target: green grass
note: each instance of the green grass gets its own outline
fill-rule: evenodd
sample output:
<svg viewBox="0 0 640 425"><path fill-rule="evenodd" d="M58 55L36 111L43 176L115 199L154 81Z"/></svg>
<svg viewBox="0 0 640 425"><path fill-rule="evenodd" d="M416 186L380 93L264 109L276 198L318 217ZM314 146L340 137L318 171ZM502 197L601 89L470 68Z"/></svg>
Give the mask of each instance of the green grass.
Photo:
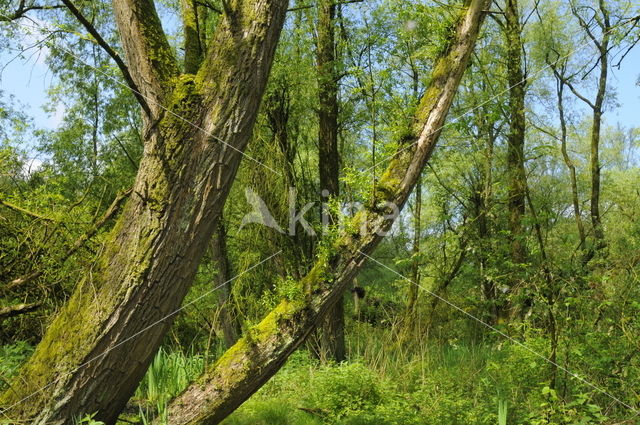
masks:
<svg viewBox="0 0 640 425"><path fill-rule="evenodd" d="M611 423L594 404L593 393L574 384L565 397L550 397L548 388L549 368L545 362L528 351L514 344L489 342L484 345L457 340L411 339L412 343L403 343L401 332L392 326L385 328L350 323L348 346L349 360L341 364L321 364L304 350L294 353L284 367L255 394L223 422L224 425L457 425L502 425L511 424L548 425L552 423L594 425ZM184 388L202 370L204 363L202 356L160 349L136 393L140 411L136 420L146 423L163 416L168 402ZM532 333L526 343L544 353L547 341Z"/></svg>

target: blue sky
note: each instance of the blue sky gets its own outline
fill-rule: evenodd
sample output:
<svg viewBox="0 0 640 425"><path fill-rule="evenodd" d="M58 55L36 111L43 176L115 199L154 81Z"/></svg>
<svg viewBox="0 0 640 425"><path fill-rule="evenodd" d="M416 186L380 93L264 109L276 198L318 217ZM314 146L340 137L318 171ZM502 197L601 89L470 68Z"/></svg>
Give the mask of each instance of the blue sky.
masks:
<svg viewBox="0 0 640 425"><path fill-rule="evenodd" d="M619 122L626 127L640 127L640 86L637 85L640 72L640 47L636 46L625 59L619 71L615 69L610 83L617 89L617 97L621 107L609 113L607 118L611 123Z"/></svg>

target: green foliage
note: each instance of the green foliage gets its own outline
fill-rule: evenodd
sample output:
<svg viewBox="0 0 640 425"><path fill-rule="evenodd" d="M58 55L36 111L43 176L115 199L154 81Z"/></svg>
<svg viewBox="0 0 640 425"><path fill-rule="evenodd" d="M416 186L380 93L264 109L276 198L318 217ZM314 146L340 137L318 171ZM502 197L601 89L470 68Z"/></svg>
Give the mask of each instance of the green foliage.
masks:
<svg viewBox="0 0 640 425"><path fill-rule="evenodd" d="M308 401L309 405L331 412L328 416L331 420L338 419L362 412L370 411L382 401L382 388L376 375L364 365L356 363L352 363L322 369L312 376L310 384L313 391Z"/></svg>
<svg viewBox="0 0 640 425"><path fill-rule="evenodd" d="M262 389L223 423L227 425L272 424L302 425L313 424L455 425L459 424L488 425L512 423L534 425L549 424L605 424L609 420L593 401L592 395L579 393L564 399L546 385L535 384L540 366L532 364L532 358L527 352L511 346L495 351L463 346L442 350L434 347L417 354L405 363L405 371L392 370L386 365L374 365L353 359L349 364L319 365L303 351L294 355L289 363ZM519 372L517 367L523 364L530 365ZM515 372L519 373L517 377L510 376Z"/></svg>
<svg viewBox="0 0 640 425"><path fill-rule="evenodd" d="M541 391L544 401L540 403L537 410L529 416L530 425L548 425L552 424L565 425L593 425L606 423L607 417L602 414L602 409L597 405L590 402L591 397L587 394L578 394L569 402L565 402L559 398L556 391L547 387L543 387Z"/></svg>
<svg viewBox="0 0 640 425"><path fill-rule="evenodd" d="M498 425L507 425L508 411L508 402L504 399L500 398L498 401Z"/></svg>
<svg viewBox="0 0 640 425"><path fill-rule="evenodd" d="M322 421L314 416L299 410L286 399L276 399L265 401L250 402L237 413L233 415L223 422L224 425L243 425L247 424L266 425L321 425Z"/></svg>
<svg viewBox="0 0 640 425"><path fill-rule="evenodd" d="M167 402L177 395L196 377L202 372L204 364L203 356L195 355L188 356L181 352L175 351L170 352L161 348L156 355L148 370L136 391L135 397L143 402L144 406L153 408L158 416L162 418L166 412Z"/></svg>
<svg viewBox="0 0 640 425"><path fill-rule="evenodd" d="M24 362L33 352L33 347L24 341L19 341L13 344L0 346L0 390L4 390L10 380L17 372L19 368Z"/></svg>
<svg viewBox="0 0 640 425"><path fill-rule="evenodd" d="M93 414L88 414L79 419L80 420L74 421L76 425L105 425L105 423L101 421L98 421L94 420L94 418L96 414L95 413Z"/></svg>

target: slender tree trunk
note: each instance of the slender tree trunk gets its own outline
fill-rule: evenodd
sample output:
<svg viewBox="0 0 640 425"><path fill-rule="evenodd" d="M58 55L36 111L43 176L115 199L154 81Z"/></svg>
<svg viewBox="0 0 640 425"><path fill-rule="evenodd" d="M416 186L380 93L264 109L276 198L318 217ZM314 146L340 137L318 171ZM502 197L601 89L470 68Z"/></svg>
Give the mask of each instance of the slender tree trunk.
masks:
<svg viewBox="0 0 640 425"><path fill-rule="evenodd" d="M326 202L331 198L337 198L339 194L339 168L338 135L338 80L336 69L335 16L336 6L334 0L320 0L319 5L317 29L317 55L319 106L319 130L318 134L320 187L323 204L322 218L323 226L332 224L331 214L326 207ZM320 331L321 334L319 348L321 359L331 359L337 362L345 360L344 314L344 300L341 296L329 311L325 319L325 323Z"/></svg>
<svg viewBox="0 0 640 425"><path fill-rule="evenodd" d="M49 424L68 424L74 417L96 412L95 419L113 425L146 370L192 282L202 255L211 237L241 159L241 152L249 141L287 8L287 0L266 0L254 2L230 1L212 41L211 48L197 74L181 75L163 31L152 0L116 0L113 5L129 68L142 97L146 100L144 131L145 150L132 194L92 270L88 270L71 298L48 329L42 341L9 389L0 396L3 415L16 423Z"/></svg>
<svg viewBox="0 0 640 425"><path fill-rule="evenodd" d="M473 196L473 214L477 229L477 234L479 242L478 259L480 270L481 284L485 300L489 302L490 310L489 320L496 324L499 315L498 292L495 283L488 273L491 248L492 230L493 226L491 213L493 194L493 175L495 140L495 133L492 122L488 122L488 115L484 110L480 110L481 130L486 136L484 159L480 173L481 180Z"/></svg>
<svg viewBox="0 0 640 425"><path fill-rule="evenodd" d="M448 272L440 275L436 283L436 287L433 292L437 295L443 294L458 275L465 261L467 252L467 240L464 235L460 235L458 256ZM427 330L430 330L433 324L435 317L436 309L441 299L433 296L430 302L427 325Z"/></svg>
<svg viewBox="0 0 640 425"><path fill-rule="evenodd" d="M237 342L240 334L240 325L235 310L231 294L232 288L231 277L232 279L231 266L228 256L226 241L226 230L221 216L210 244L212 259L216 266L217 272L215 287L217 288L219 309L217 316L216 325L222 332L227 349Z"/></svg>
<svg viewBox="0 0 640 425"><path fill-rule="evenodd" d="M586 236L583 223L579 197L576 168L568 152L567 141L567 129L564 106L564 89L565 85L562 77L557 79L557 100L561 131L561 150L564 162L569 171L572 195L572 201L575 219L580 242L580 249L586 252Z"/></svg>
<svg viewBox="0 0 640 425"><path fill-rule="evenodd" d="M407 300L406 325L406 329L414 329L417 322L417 304L420 281L420 267L421 263L419 258L420 250L420 243L422 234L421 229L422 193L422 175L420 175L416 184L415 193L415 201L413 227L414 233L413 237L411 274L414 284L408 286L409 291ZM413 102L419 102L419 72L413 60L410 57L410 65L412 80L412 84Z"/></svg>
<svg viewBox="0 0 640 425"><path fill-rule="evenodd" d="M599 51L600 71L598 82L598 89L593 109L593 123L591 135L591 155L590 159L591 177L591 218L595 240L594 249L600 250L606 247L606 243L601 219L600 208L600 193L601 171L599 156L603 107L606 93L608 77L609 49L611 27L609 14L605 4L604 0L600 0L599 3L603 21L602 31L603 31L602 41L597 46Z"/></svg>
<svg viewBox="0 0 640 425"><path fill-rule="evenodd" d="M420 281L420 262L418 257L420 253L421 227L421 215L422 193L422 179L419 178L416 185L415 193L414 226L414 230L412 252L412 256L413 256L411 273L412 279L415 284L409 285L409 291L407 303L407 319L410 324L416 319L416 306L418 297L418 293Z"/></svg>
<svg viewBox="0 0 640 425"><path fill-rule="evenodd" d="M524 162L525 128L525 77L522 65L523 48L521 23L517 0L507 0L505 12L506 23L505 28L507 55L507 70L509 89L509 114L510 128L508 136L507 153L507 164L509 176L508 188L509 228L511 240L511 260L516 264L524 263L526 259L522 221L525 211L525 198L526 174Z"/></svg>
<svg viewBox="0 0 640 425"><path fill-rule="evenodd" d="M300 281L305 296L283 301L259 324L247 331L245 335L196 381L171 403L168 410L168 423L183 424L217 424L262 386L284 363L321 321L323 316L343 293L397 217L391 204L402 208L413 189L423 168L433 152L441 129L469 59L490 0L469 0L463 11L455 34L434 67L430 85L419 106L414 125L400 141L398 150L377 185L376 195L346 229L360 229L359 232L348 231L339 236L325 255L321 257L308 275Z"/></svg>
<svg viewBox="0 0 640 425"><path fill-rule="evenodd" d="M198 14L199 9L197 3L193 0L180 0L180 4L182 12L184 25L184 69L186 73L194 74L198 71L203 59L203 52L200 27L200 20Z"/></svg>
<svg viewBox="0 0 640 425"><path fill-rule="evenodd" d="M588 263L596 252L606 248L606 242L600 212L600 195L601 169L599 160L602 118L608 79L608 68L612 26L610 20L610 15L605 0L598 0L599 15L589 22L585 21L573 6L571 10L578 20L580 25L597 50L597 63L600 69L596 96L594 102L581 94L568 79L556 72L556 77L561 79L563 84L567 85L573 93L577 97L591 108L593 113L590 146L590 168L591 180L590 213L594 239L594 244L584 256L583 262ZM602 34L599 40L594 34L591 22L596 22Z"/></svg>

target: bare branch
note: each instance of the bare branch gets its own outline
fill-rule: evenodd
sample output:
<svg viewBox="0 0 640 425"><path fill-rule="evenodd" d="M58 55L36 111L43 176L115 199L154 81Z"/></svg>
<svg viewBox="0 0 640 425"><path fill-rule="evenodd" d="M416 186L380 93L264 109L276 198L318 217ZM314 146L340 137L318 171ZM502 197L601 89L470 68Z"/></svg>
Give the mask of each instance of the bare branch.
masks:
<svg viewBox="0 0 640 425"><path fill-rule="evenodd" d="M224 14L222 10L214 6L207 1L205 0L199 0L201 1L196 0L194 3L201 6L205 7L209 9L215 13L220 15Z"/></svg>
<svg viewBox="0 0 640 425"><path fill-rule="evenodd" d="M27 313L35 310L39 308L43 303L37 302L38 303L24 304L19 304L0 308L0 321L12 317Z"/></svg>
<svg viewBox="0 0 640 425"><path fill-rule="evenodd" d="M337 6L349 4L360 3L364 2L366 0L343 0L345 1L340 1L333 3L333 6ZM291 12L312 8L316 6L314 5L303 5L305 6L300 6L292 8L287 9L287 12Z"/></svg>
<svg viewBox="0 0 640 425"><path fill-rule="evenodd" d="M10 15L0 15L0 22L8 22L22 18L30 11L39 10L50 10L59 9L65 7L62 5L31 5L27 6L25 0L21 0L17 9Z"/></svg>

